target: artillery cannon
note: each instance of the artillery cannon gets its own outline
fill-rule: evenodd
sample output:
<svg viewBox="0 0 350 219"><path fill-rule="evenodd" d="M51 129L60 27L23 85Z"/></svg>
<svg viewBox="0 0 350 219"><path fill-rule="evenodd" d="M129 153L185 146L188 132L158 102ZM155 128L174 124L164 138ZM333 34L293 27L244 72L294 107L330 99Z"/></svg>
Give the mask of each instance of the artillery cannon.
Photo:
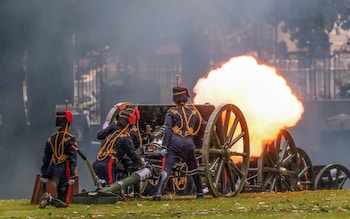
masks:
<svg viewBox="0 0 350 219"><path fill-rule="evenodd" d="M252 157L250 163L249 171L247 179L247 184L241 192L268 192L270 191L277 192L311 190L334 189L342 189L350 177L350 171L344 166L340 164L317 165L313 165L311 159L304 149L297 147L290 133L286 129L281 129L274 141L264 146L264 150L260 157Z"/></svg>
<svg viewBox="0 0 350 219"><path fill-rule="evenodd" d="M300 148L297 148L299 159L300 166L299 169L299 176L298 174L300 189L302 190L306 189L310 190L337 189L343 189L346 184L350 178L350 171L344 166L340 164L317 165L313 165L311 160L306 151Z"/></svg>
<svg viewBox="0 0 350 219"><path fill-rule="evenodd" d="M244 115L237 106L230 104L223 104L217 107L209 104L195 105L206 123L204 129L195 137L196 151L199 168L191 172L186 171L185 165L180 163L173 169L174 175L170 176L176 181L195 174L200 174L204 185L213 197L232 197L242 192L291 191L298 191L306 189L321 189L330 188L337 189L341 188L350 175L348 170L342 165L327 165L319 170L313 166L310 159L304 150L296 146L292 137L287 130L281 130L275 140L265 145L262 155L258 157L250 157L250 151L249 132ZM113 203L120 199L115 193L137 183L146 184L151 180L156 181L161 169L161 159L152 138L152 130L156 132L163 124L166 112L172 105L138 105L142 117L138 122L139 129L143 140L143 155L148 165L143 169L135 172L130 176L120 180L108 187L99 188L95 191L72 195L75 203ZM110 124L114 122L120 111L133 104L129 102L115 104L106 116L106 123Z"/></svg>
<svg viewBox="0 0 350 219"><path fill-rule="evenodd" d="M198 155L199 166L197 173L203 174L204 181L210 192L214 197L225 196L234 196L241 192L245 182L248 172L250 152L249 149L249 137L248 128L243 113L234 104L223 104L216 108L212 105L208 104L196 105L203 118L207 123L205 129L199 134L195 140L197 147L195 151ZM138 105L141 114L141 118L139 122L139 130L145 130L147 126L154 130L163 124L166 112L173 105ZM126 102L117 104L111 109L107 115L106 120L109 124L113 123L119 112L132 103ZM79 203L78 197L90 197L91 191L84 194L75 194L73 198L75 202ZM119 189L119 186L111 185L113 192ZM102 190L98 193L109 194L110 190ZM157 177L157 173L155 173L153 177ZM129 177L123 180L129 181ZM140 178L141 181L147 178ZM150 142L146 137L146 141ZM130 180L134 183L136 181Z"/></svg>

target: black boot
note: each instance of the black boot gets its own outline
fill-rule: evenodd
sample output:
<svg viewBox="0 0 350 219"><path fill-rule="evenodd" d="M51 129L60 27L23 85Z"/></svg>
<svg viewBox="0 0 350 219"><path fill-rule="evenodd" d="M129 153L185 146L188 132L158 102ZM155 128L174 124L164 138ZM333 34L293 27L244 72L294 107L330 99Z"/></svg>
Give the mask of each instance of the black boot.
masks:
<svg viewBox="0 0 350 219"><path fill-rule="evenodd" d="M62 208L67 207L66 203L56 198L53 198L50 194L46 192L46 193L43 194L42 199L40 203L39 208L44 208L48 205L50 205L54 206L58 208Z"/></svg>
<svg viewBox="0 0 350 219"><path fill-rule="evenodd" d="M40 201L39 208L44 208L51 203L52 198L50 194L46 192L42 195L41 203Z"/></svg>
<svg viewBox="0 0 350 219"><path fill-rule="evenodd" d="M201 179L199 175L195 175L194 174L193 179L196 187L197 195L198 200L199 198L203 198L204 196L203 192Z"/></svg>
<svg viewBox="0 0 350 219"><path fill-rule="evenodd" d="M161 199L162 194L163 190L164 187L168 179L168 175L167 172L163 171L160 174L158 181L158 183L155 189L155 192L153 196L153 200L156 201L160 201Z"/></svg>
<svg viewBox="0 0 350 219"><path fill-rule="evenodd" d="M67 207L67 204L61 200L60 199L52 198L50 204L58 208L63 208Z"/></svg>

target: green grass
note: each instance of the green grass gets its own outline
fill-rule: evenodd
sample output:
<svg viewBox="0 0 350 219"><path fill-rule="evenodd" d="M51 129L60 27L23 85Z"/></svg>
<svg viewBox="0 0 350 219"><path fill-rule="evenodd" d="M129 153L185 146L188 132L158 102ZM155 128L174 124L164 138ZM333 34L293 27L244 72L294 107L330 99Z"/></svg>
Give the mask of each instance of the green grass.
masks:
<svg viewBox="0 0 350 219"><path fill-rule="evenodd" d="M118 202L114 204L87 205L79 204L71 204L66 208L56 208L52 206L48 206L44 209L39 209L38 205L30 204L30 200L0 200L0 218L25 218L29 219L46 218L217 218L276 218L280 219L291 218L314 218L321 219L325 218L329 219L334 218L350 218L350 190L333 190L319 191L288 192L284 193L251 193L239 194L238 196L229 198L213 198L210 196L198 200L193 197L172 196L168 195L163 197L162 201L158 202L154 202L148 197L138 200L127 200Z"/></svg>

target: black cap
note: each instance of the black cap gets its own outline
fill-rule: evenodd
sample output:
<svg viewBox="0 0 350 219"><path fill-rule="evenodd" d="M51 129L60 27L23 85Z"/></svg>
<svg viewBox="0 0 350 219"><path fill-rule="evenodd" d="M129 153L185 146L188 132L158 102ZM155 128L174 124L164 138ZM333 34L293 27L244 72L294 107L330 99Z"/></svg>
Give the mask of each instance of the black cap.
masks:
<svg viewBox="0 0 350 219"><path fill-rule="evenodd" d="M68 110L61 112L56 112L56 127L65 127L66 125L70 125L73 119L72 116L72 112Z"/></svg>
<svg viewBox="0 0 350 219"><path fill-rule="evenodd" d="M189 92L187 88L187 87L182 86L180 87L173 87L173 102L175 103L179 103L183 102L185 103L187 102L189 97L190 97Z"/></svg>
<svg viewBox="0 0 350 219"><path fill-rule="evenodd" d="M127 105L125 111L129 113L134 114L136 117L136 119L140 119L140 112L138 108L138 105L136 104L130 104L132 105Z"/></svg>
<svg viewBox="0 0 350 219"><path fill-rule="evenodd" d="M125 111L121 111L119 114L118 123L117 121L117 126L121 128L125 128L129 123L129 121L130 113L129 113Z"/></svg>

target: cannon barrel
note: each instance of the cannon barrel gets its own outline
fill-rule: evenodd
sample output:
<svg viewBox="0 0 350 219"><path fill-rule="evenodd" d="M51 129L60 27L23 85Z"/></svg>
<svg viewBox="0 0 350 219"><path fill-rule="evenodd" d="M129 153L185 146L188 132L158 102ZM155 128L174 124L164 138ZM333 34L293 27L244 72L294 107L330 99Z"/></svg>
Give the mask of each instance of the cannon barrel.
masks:
<svg viewBox="0 0 350 219"><path fill-rule="evenodd" d="M146 167L142 169L134 172L128 177L125 178L121 180L119 180L107 187L102 188L101 192L104 192L109 193L107 192L115 193L124 189L129 186L134 185L151 177L152 177L152 170Z"/></svg>
<svg viewBox="0 0 350 219"><path fill-rule="evenodd" d="M73 195L73 197L74 203L81 204L112 204L120 200L120 196L116 194L115 193L122 190L127 187L139 183L144 180L153 176L150 168L148 168L144 167L146 168L144 168L133 173L130 176L116 182L107 187L104 187L95 191L89 191L76 194Z"/></svg>

